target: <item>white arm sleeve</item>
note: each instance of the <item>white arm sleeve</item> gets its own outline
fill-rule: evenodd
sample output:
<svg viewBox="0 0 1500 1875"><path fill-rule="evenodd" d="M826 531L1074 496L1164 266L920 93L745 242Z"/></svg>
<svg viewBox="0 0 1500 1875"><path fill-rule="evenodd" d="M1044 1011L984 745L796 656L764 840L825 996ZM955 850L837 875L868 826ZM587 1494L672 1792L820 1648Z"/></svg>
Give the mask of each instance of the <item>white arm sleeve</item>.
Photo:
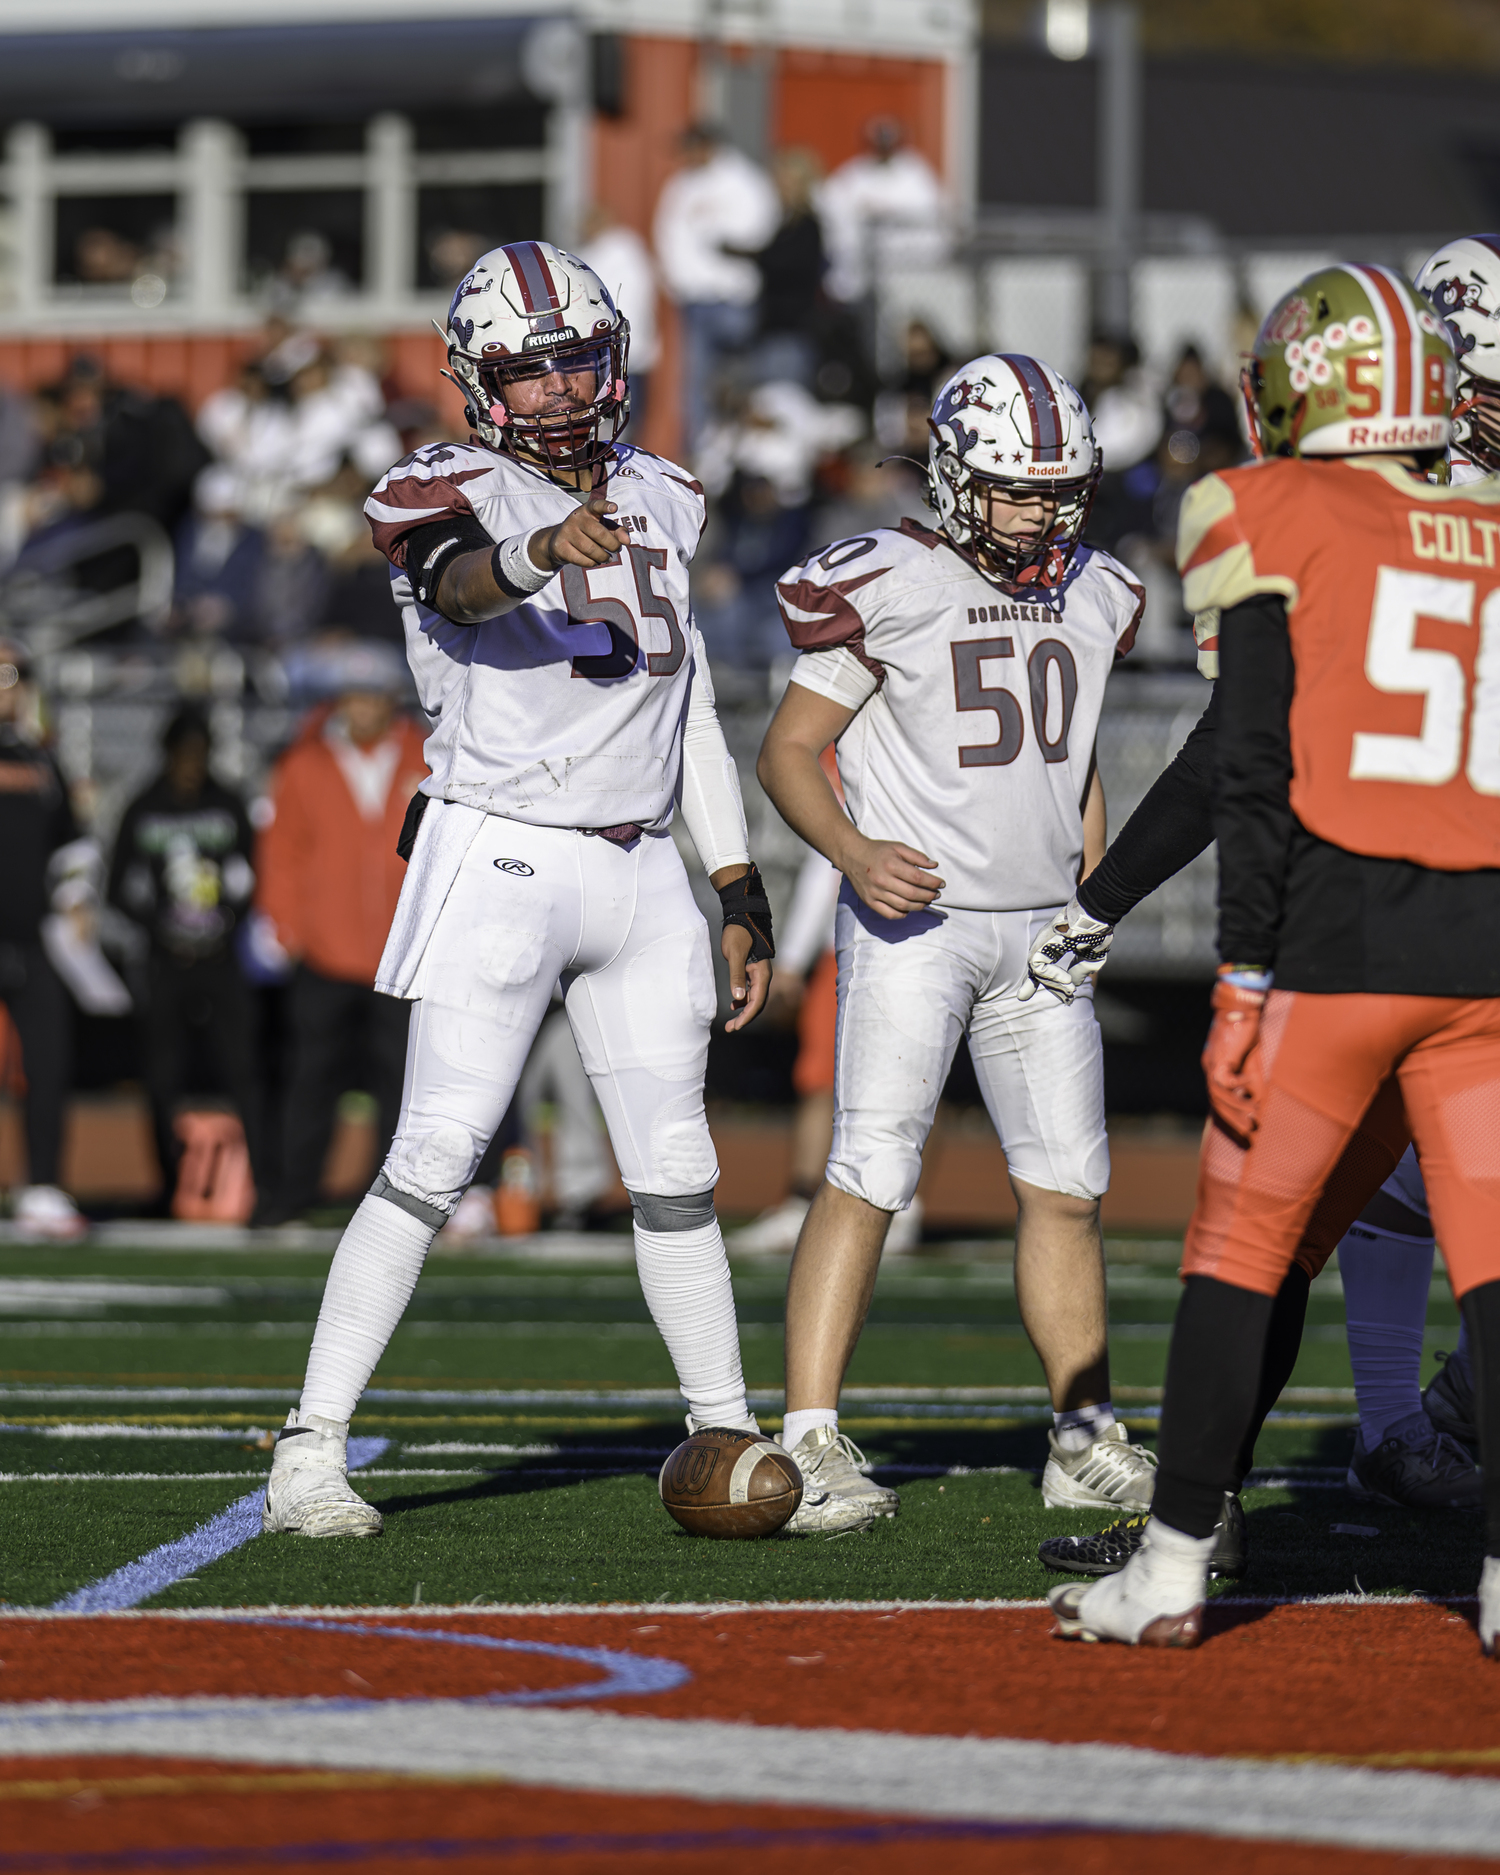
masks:
<svg viewBox="0 0 1500 1875"><path fill-rule="evenodd" d="M683 740L680 808L705 870L710 874L727 865L749 863L748 835L737 770L718 719L705 645L696 624L689 625L694 666Z"/></svg>
<svg viewBox="0 0 1500 1875"><path fill-rule="evenodd" d="M802 652L792 670L790 681L857 712L879 689L879 678L844 645L833 648Z"/></svg>
<svg viewBox="0 0 1500 1875"><path fill-rule="evenodd" d="M822 854L812 849L808 854L799 873L783 931L778 940L777 959L783 969L805 975L822 953L833 946L836 910L843 877Z"/></svg>

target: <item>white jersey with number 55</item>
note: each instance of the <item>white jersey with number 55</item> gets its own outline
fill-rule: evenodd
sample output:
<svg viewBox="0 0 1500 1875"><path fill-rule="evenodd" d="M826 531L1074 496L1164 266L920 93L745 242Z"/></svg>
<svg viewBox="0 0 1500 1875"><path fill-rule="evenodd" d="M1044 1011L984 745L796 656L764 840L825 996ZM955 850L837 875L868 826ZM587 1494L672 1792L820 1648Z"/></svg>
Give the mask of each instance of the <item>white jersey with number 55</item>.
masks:
<svg viewBox="0 0 1500 1875"><path fill-rule="evenodd" d="M465 543L481 546L562 521L584 499L510 457L473 443L424 446L388 472L365 504L376 544L391 562L395 598L403 610L408 656L422 706L435 725L424 749L431 772L424 793L536 825L583 829L629 822L656 828L671 817L690 687L709 685L701 638L691 620L687 570L704 524L701 486L671 463L625 444L613 451L606 490L623 544L615 562L592 570L567 565L533 596L500 617L473 625L454 624L427 604L423 568L408 562L407 541L420 529L429 563L444 549L439 523L451 524Z"/></svg>
<svg viewBox="0 0 1500 1875"><path fill-rule="evenodd" d="M838 542L784 576L777 588L782 614L799 657L791 681L858 711L836 746L838 765L852 819L866 837L901 841L932 858L946 884L941 903L973 910L1037 910L1064 904L1075 889L1083 848L1082 813L1105 686L1111 667L1133 644L1144 601L1143 589L1121 564L1103 551L1080 547L1059 586L1008 594L988 582L937 533L908 522Z"/></svg>

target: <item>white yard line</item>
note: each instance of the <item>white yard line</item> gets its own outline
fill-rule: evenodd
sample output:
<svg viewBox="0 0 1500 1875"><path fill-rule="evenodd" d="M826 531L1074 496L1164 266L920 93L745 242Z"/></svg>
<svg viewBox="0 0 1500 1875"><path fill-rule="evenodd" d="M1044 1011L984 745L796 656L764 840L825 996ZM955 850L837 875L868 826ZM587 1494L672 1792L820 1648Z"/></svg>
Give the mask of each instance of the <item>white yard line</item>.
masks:
<svg viewBox="0 0 1500 1875"><path fill-rule="evenodd" d="M357 1622L378 1618L561 1618L607 1616L675 1616L704 1620L740 1615L862 1613L890 1616L929 1613L1041 1610L1049 1607L1045 1600L1023 1598L1011 1600L981 1598L967 1601L898 1599L608 1603L499 1603L476 1600L461 1604L402 1604L359 1606L344 1604L267 1604L255 1608L215 1606L177 1609L128 1608L97 1613L57 1608L0 1604L0 1619L51 1620L91 1619L172 1621L191 1620L246 1622L264 1616L323 1617ZM1332 1607L1387 1608L1475 1606L1477 1596L1422 1594L1372 1595L1342 1592L1296 1596L1214 1596L1214 1607Z"/></svg>
<svg viewBox="0 0 1500 1875"><path fill-rule="evenodd" d="M1392 1852L1500 1857L1500 1782L1435 1773L1180 1755L1137 1747L778 1726L581 1711L506 1708L484 1700L202 1699L21 1703L0 1710L0 1757L179 1756L229 1763L286 1763L352 1770L490 1776L519 1785L742 1802L816 1805L850 1812L1079 1825L1102 1830L1181 1830L1227 1838L1336 1845Z"/></svg>

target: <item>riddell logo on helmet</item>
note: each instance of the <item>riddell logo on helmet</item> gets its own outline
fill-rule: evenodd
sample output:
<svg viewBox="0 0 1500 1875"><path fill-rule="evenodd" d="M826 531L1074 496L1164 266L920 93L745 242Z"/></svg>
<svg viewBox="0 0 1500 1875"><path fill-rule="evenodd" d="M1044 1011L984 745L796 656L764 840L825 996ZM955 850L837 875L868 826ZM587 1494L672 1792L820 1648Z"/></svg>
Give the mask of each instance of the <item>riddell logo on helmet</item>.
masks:
<svg viewBox="0 0 1500 1875"><path fill-rule="evenodd" d="M1348 426L1347 439L1349 447L1385 448L1398 447L1426 448L1444 444L1448 437L1448 418L1444 416L1427 420L1401 421L1381 426L1352 423Z"/></svg>

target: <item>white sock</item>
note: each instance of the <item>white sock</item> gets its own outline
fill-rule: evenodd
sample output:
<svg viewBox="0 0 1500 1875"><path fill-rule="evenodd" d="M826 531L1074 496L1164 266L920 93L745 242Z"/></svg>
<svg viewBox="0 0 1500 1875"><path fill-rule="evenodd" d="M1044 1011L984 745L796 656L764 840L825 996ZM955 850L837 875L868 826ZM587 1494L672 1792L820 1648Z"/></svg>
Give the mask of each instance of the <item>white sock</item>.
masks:
<svg viewBox="0 0 1500 1875"><path fill-rule="evenodd" d="M785 1414L780 1442L787 1451L792 1451L809 1431L825 1426L837 1433L838 1423L837 1409L814 1408L789 1411Z"/></svg>
<svg viewBox="0 0 1500 1875"><path fill-rule="evenodd" d="M1489 1555L1484 1559L1479 1592L1479 1636L1486 1652L1494 1653L1500 1640L1500 1557Z"/></svg>
<svg viewBox="0 0 1500 1875"><path fill-rule="evenodd" d="M683 1231L655 1232L634 1224L637 1265L644 1297L671 1356L690 1415L699 1426L756 1427L746 1397L730 1273L720 1228L716 1219L706 1225Z"/></svg>
<svg viewBox="0 0 1500 1875"><path fill-rule="evenodd" d="M1217 1539L1215 1533L1198 1540L1152 1517L1148 1523L1142 1548L1138 1553L1141 1560L1140 1580L1142 1588L1150 1593L1153 1600L1161 1599L1161 1612L1182 1613L1204 1599L1207 1566Z"/></svg>
<svg viewBox="0 0 1500 1875"><path fill-rule="evenodd" d="M1054 1430L1058 1446L1066 1453L1082 1451L1106 1434L1116 1421L1111 1402L1105 1402L1054 1413Z"/></svg>
<svg viewBox="0 0 1500 1875"><path fill-rule="evenodd" d="M365 1196L345 1230L329 1272L310 1354L300 1411L346 1424L407 1306L436 1230L383 1197Z"/></svg>
<svg viewBox="0 0 1500 1875"><path fill-rule="evenodd" d="M1094 1582L1080 1599L1079 1613L1096 1633L1135 1645L1147 1627L1160 1616L1185 1614L1205 1600L1209 1561L1216 1538L1195 1539L1152 1518L1148 1523L1143 1544L1123 1570Z"/></svg>

